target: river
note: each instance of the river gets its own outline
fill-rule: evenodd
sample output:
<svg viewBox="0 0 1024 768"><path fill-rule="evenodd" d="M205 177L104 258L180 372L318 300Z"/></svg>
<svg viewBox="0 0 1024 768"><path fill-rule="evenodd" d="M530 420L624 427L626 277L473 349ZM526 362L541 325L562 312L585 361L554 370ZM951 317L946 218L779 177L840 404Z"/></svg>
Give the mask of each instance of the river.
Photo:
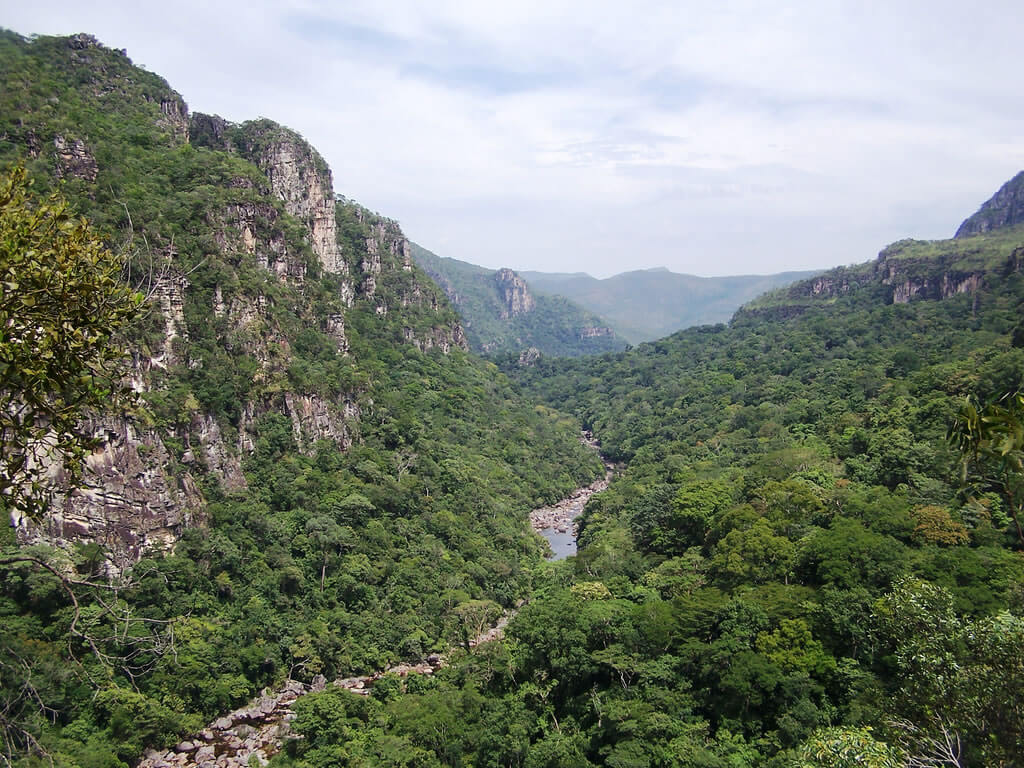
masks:
<svg viewBox="0 0 1024 768"><path fill-rule="evenodd" d="M200 732L169 750L148 750L137 768L246 768L252 759L262 764L279 751L288 735L293 703L308 692L324 689L329 684L321 675L310 685L290 679L275 691L268 689L247 705L217 719ZM576 554L576 519L592 495L607 488L613 474L612 465L605 462L606 472L604 477L585 487L576 489L572 494L554 505L533 510L529 516L531 526L546 538L552 551L550 559L559 560ZM411 674L431 674L445 664L444 657L433 655L421 664L400 664L371 675L334 680L333 684L361 695L367 695L374 682L384 674L391 673L404 677ZM495 626L469 642L471 646L500 638L513 611L508 611ZM597 451L597 445L590 433L584 433L580 440Z"/></svg>
<svg viewBox="0 0 1024 768"><path fill-rule="evenodd" d="M553 505L532 510L529 516L531 527L547 540L551 553L548 557L552 560L561 560L576 554L577 548L576 540L577 530L576 518L581 514L587 502L594 494L607 489L614 472L612 464L605 461L605 475L588 486L577 488L572 494ZM597 452L597 442L589 432L581 435L580 441Z"/></svg>

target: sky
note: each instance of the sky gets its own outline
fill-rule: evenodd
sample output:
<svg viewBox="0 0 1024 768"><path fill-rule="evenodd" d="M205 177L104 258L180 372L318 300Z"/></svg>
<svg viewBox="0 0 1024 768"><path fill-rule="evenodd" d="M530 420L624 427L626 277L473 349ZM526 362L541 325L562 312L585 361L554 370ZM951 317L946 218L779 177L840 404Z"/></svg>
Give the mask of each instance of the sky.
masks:
<svg viewBox="0 0 1024 768"><path fill-rule="evenodd" d="M871 260L885 244L902 238L943 239L1024 165L1024 90L1021 86L1024 5L1017 1L878 0L785 2L566 0L423 0L94 2L83 0L0 0L0 25L25 35L88 32L169 81L195 111L216 113L235 122L266 116L297 130L319 150L333 170L335 191L400 222L408 238L438 254L494 268L590 273L598 278L633 269L660 267L707 276L822 268Z"/></svg>

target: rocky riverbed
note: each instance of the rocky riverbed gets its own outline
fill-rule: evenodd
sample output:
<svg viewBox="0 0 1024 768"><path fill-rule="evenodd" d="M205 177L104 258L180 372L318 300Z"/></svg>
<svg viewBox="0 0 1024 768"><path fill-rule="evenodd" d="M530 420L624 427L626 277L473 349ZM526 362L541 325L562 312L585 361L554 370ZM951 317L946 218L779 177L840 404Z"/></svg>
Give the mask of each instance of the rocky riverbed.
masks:
<svg viewBox="0 0 1024 768"><path fill-rule="evenodd" d="M137 768L246 768L254 758L261 766L280 750L290 734L290 724L295 715L291 709L294 702L307 693L324 690L328 684L325 678L318 676L311 685L288 679L275 693L265 689L260 696L245 706L219 718L193 737L166 751L149 750ZM413 674L431 674L444 665L444 659L436 654L428 657L426 663L395 665L375 674L334 680L331 684L361 695L368 695L375 681L386 674L396 674L403 677ZM493 638L486 635L496 632L494 628L476 641L500 637L500 629Z"/></svg>
<svg viewBox="0 0 1024 768"><path fill-rule="evenodd" d="M591 496L607 489L614 474L613 466L609 462L605 462L606 473L604 477L597 480L588 486L576 489L572 494L553 505L534 509L529 516L531 527L547 539L555 560L575 552L576 525L575 519L580 515ZM581 437L582 442L597 450L597 444L591 433L583 433ZM565 551L566 547L572 551Z"/></svg>
<svg viewBox="0 0 1024 768"><path fill-rule="evenodd" d="M294 716L292 709L294 702L307 693L324 690L328 685L340 687L360 695L368 695L375 681L387 674L396 674L403 677L413 674L432 674L445 665L445 658L435 653L419 664L399 664L370 675L338 679L330 683L320 675L310 685L290 679L274 692L266 688L261 695L245 706L218 718L199 733L168 750L148 750L137 768L248 768L254 760L262 765L281 749L290 735L290 724ZM607 488L613 473L611 465L606 463L606 476L590 485L576 490L568 497L554 505L533 510L529 517L531 526L540 533L552 532L575 536L575 520L591 496ZM494 626L470 641L470 647L501 638L505 627L515 611L509 611ZM585 432L581 439L596 450L596 442Z"/></svg>

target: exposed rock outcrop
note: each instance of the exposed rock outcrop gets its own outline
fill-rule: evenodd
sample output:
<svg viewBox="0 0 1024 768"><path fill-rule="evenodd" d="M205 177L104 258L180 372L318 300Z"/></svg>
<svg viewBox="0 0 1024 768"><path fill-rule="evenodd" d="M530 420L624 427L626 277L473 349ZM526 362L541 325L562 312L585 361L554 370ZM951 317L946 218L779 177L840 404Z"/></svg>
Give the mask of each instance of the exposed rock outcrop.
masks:
<svg viewBox="0 0 1024 768"><path fill-rule="evenodd" d="M503 302L503 306L501 314L502 319L507 319L528 313L534 309L536 303L534 298L530 293L526 282L516 273L512 269L504 268L495 272L495 283Z"/></svg>
<svg viewBox="0 0 1024 768"><path fill-rule="evenodd" d="M606 337L610 337L614 336L614 330L608 327L593 326L581 328L578 333L579 339Z"/></svg>
<svg viewBox="0 0 1024 768"><path fill-rule="evenodd" d="M537 361L541 358L541 352L535 347L529 347L521 352L518 359L518 365L522 367L527 367L535 365Z"/></svg>
<svg viewBox="0 0 1024 768"><path fill-rule="evenodd" d="M983 204L978 211L963 222L958 229L954 237L957 239L1015 226L1024 222L1024 171L1021 171L998 190L995 195Z"/></svg>
<svg viewBox="0 0 1024 768"><path fill-rule="evenodd" d="M188 335L184 311L185 292L190 282L183 276L169 274L160 280L156 288L156 296L164 321L164 338L162 346L162 354L149 362L163 368L180 362L175 349L175 339L187 341Z"/></svg>
<svg viewBox="0 0 1024 768"><path fill-rule="evenodd" d="M248 139L245 155L266 173L274 195L283 201L287 212L308 226L310 246L325 272L345 275L349 270L337 241L337 228L332 174L322 157L296 133L268 121L258 121L242 125Z"/></svg>
<svg viewBox="0 0 1024 768"><path fill-rule="evenodd" d="M281 229L279 211L268 202L239 202L225 206L218 219L210 218L217 232L217 243L225 252L240 251L254 255L264 267L285 279L301 284L306 276L307 265L302 253L290 247Z"/></svg>
<svg viewBox="0 0 1024 768"><path fill-rule="evenodd" d="M28 520L17 516L13 518L20 541L44 540L52 544L65 545L72 541L94 542L104 547L111 566L118 571L131 564L146 551L166 549L178 539L184 527L197 522L202 499L190 473L183 469L173 475L170 470L176 463L157 433L140 427L127 417L105 416L90 420L85 426L99 442L97 448L87 458L83 484L73 492L56 494L47 517L40 524L30 524ZM64 485L63 469L56 465L51 469L57 487Z"/></svg>
<svg viewBox="0 0 1024 768"><path fill-rule="evenodd" d="M966 270L953 267L960 254L953 253L944 258L922 261L912 258L898 258L904 242L886 248L880 253L874 267L874 277L884 285L892 287L891 303L906 303L913 299L942 300L961 293L971 293L977 291L984 276L984 269Z"/></svg>
<svg viewBox="0 0 1024 768"><path fill-rule="evenodd" d="M223 489L230 491L246 489L248 485L241 466L241 453L250 453L255 446L251 442L246 446L247 450L230 446L224 440L220 426L212 416L198 413L193 416L188 433L184 436L189 447L182 458L182 463L190 464L195 457L197 444L207 471L212 473Z"/></svg>
<svg viewBox="0 0 1024 768"><path fill-rule="evenodd" d="M367 222L371 229L366 239L366 251L359 268L363 274L362 294L367 297L373 297L376 292L376 281L382 270L382 256L388 255L391 268L405 272L412 272L411 248L409 243L395 221L378 217L374 217ZM361 211L357 214L364 217Z"/></svg>
<svg viewBox="0 0 1024 768"><path fill-rule="evenodd" d="M343 450L347 450L352 445L352 438L346 422L359 420L359 406L353 401L345 401L341 413L317 395L300 395L286 391L284 398L286 409L292 423L292 431L296 444L303 453L312 454L315 443L320 440L330 440Z"/></svg>
<svg viewBox="0 0 1024 768"><path fill-rule="evenodd" d="M915 298L936 299L943 299L961 293L971 293L977 291L981 283L982 275L977 273L959 274L951 274L947 273L936 279L900 279L899 276L885 280L886 284L893 285L892 301L897 304L906 303Z"/></svg>
<svg viewBox="0 0 1024 768"><path fill-rule="evenodd" d="M790 299L805 302L809 299L836 299L862 290L877 291L880 299L889 303L906 303L912 300L939 300L963 293L973 293L979 289L986 270L981 265L976 269L966 269L959 265L964 256L957 250L938 256L920 257L913 255L914 249L922 245L919 241L903 240L892 244L881 251L873 264L852 268L841 267L814 278L795 283L782 294ZM799 315L805 307L790 305L759 307L755 302L755 307L742 309L738 316L770 315L777 318ZM784 308L792 310L792 315L779 314Z"/></svg>
<svg viewBox="0 0 1024 768"><path fill-rule="evenodd" d="M75 178L80 178L90 182L95 182L98 172L98 166L96 160L81 139L68 139L61 135L56 135L53 141L55 151L56 175L58 179Z"/></svg>
<svg viewBox="0 0 1024 768"><path fill-rule="evenodd" d="M189 137L190 122L188 108L186 103L178 94L169 94L160 100L160 107L161 117L158 121L158 126L167 129L171 134L175 142L182 144L188 143Z"/></svg>
<svg viewBox="0 0 1024 768"><path fill-rule="evenodd" d="M418 333L414 328L405 328L403 332L405 340L422 352L435 348L439 349L446 355L450 353L453 348L468 350L468 344L463 330L460 323L455 322L448 326L436 326L427 331Z"/></svg>

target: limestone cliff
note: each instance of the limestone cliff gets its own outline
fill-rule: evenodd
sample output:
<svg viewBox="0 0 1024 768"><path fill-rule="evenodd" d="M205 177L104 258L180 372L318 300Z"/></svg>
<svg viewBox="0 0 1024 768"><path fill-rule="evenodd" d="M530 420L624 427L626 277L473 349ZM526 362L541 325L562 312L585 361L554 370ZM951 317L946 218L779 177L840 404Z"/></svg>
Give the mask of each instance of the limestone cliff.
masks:
<svg viewBox="0 0 1024 768"><path fill-rule="evenodd" d="M495 272L495 283L503 301L502 318L507 319L525 314L533 310L536 304L535 300L530 293L526 282L511 269L503 268Z"/></svg>

